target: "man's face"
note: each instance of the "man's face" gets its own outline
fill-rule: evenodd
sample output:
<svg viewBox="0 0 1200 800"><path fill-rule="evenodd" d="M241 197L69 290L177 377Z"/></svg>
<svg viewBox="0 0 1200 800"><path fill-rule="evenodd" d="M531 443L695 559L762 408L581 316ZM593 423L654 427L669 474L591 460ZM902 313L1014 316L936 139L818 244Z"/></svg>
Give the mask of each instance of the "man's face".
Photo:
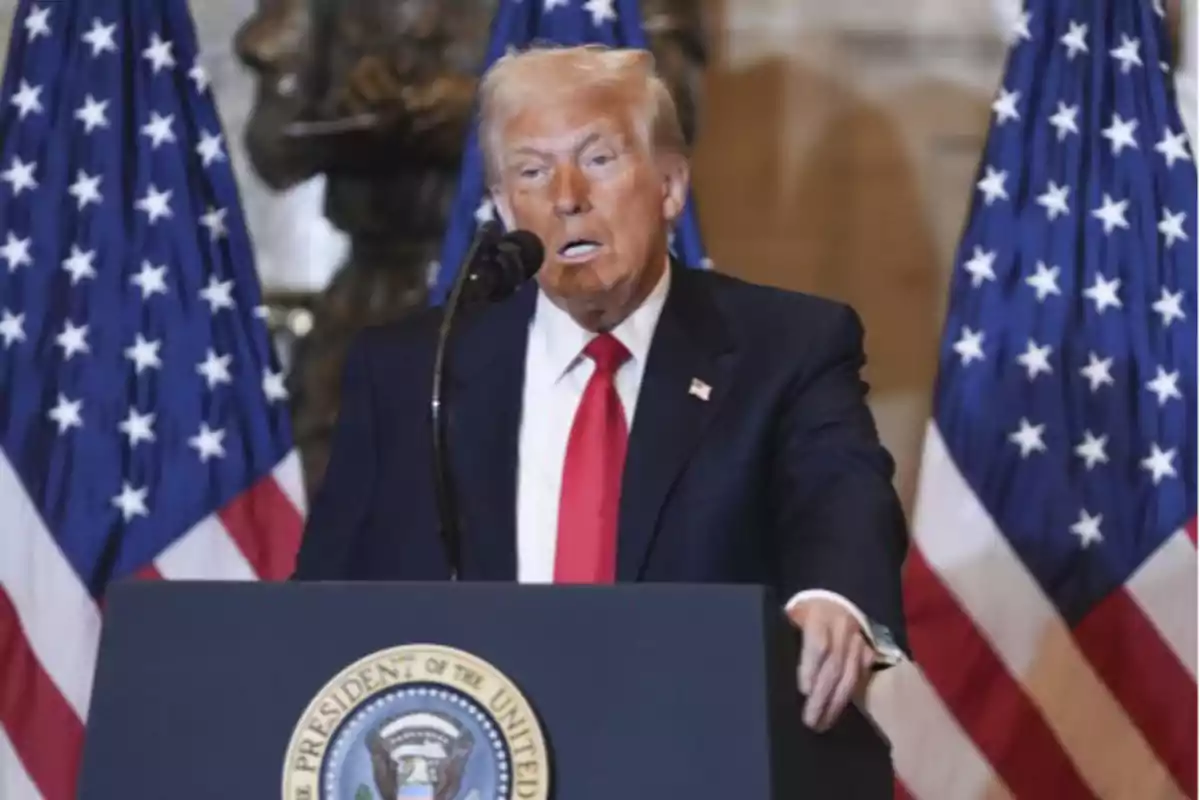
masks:
<svg viewBox="0 0 1200 800"><path fill-rule="evenodd" d="M528 229L541 239L547 252L537 280L548 296L587 328L598 330L615 326L645 298L667 266L667 231L682 209L686 191L687 169L681 158L654 160L639 132L629 103L613 91L592 90L530 107L514 115L502 129L499 159L500 182L494 198L507 227Z"/></svg>

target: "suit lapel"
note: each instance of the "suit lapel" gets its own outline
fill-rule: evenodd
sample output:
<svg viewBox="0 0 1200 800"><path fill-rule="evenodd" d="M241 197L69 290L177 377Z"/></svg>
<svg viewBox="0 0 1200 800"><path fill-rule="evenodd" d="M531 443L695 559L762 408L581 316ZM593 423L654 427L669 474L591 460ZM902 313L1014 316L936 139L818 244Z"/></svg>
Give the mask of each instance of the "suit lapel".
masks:
<svg viewBox="0 0 1200 800"><path fill-rule="evenodd" d="M672 285L655 332L641 384L629 440L620 507L617 577L622 582L639 580L656 532L657 523L670 490L726 396L737 356L719 310L710 297L702 276L673 263Z"/></svg>
<svg viewBox="0 0 1200 800"><path fill-rule="evenodd" d="M516 539L516 509L519 429L529 322L535 306L536 284L530 281L508 300L488 308L465 324L452 351L453 394L448 398L454 473L462 527L463 578L468 580L513 581L517 578Z"/></svg>

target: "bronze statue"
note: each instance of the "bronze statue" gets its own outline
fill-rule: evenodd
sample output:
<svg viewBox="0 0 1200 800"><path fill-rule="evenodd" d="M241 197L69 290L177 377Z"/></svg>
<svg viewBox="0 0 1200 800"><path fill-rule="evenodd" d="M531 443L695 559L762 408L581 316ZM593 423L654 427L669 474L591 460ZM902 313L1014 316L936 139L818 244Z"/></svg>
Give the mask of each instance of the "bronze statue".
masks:
<svg viewBox="0 0 1200 800"><path fill-rule="evenodd" d="M310 495L322 481L337 412L343 354L352 336L364 326L394 320L426 302L429 271L438 254L454 193L478 75L486 52L496 0L260 0L257 12L242 25L235 42L240 59L258 74L257 97L244 137L254 169L271 188L284 191L318 174L326 175L325 214L351 241L350 257L321 294L308 300L314 314L312 331L296 343L289 380L295 432ZM698 0L642 0L643 23L662 72L672 87L689 140L694 138L707 48Z"/></svg>

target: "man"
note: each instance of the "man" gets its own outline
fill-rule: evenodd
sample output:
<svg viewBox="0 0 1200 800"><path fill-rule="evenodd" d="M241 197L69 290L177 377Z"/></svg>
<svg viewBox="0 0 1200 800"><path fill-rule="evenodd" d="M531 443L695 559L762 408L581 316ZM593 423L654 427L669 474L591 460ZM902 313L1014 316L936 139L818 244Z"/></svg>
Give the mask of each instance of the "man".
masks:
<svg viewBox="0 0 1200 800"><path fill-rule="evenodd" d="M689 175L685 145L669 94L646 52L585 47L534 50L500 59L480 84L481 138L493 201L507 228L533 231L546 246L545 260L534 282L463 322L453 351L451 449L464 524L462 579L538 582L670 581L767 584L779 590L791 619L804 633L798 676L808 726L824 731L837 718L875 663L889 663L905 648L899 574L907 540L902 510L891 484L893 463L878 439L858 372L864 360L860 322L850 309L834 302L749 284L714 272L681 269L669 259L668 233L685 204ZM325 486L314 502L296 573L298 579L432 580L450 577L438 526L428 409L437 313L365 334L347 358L341 416Z"/></svg>

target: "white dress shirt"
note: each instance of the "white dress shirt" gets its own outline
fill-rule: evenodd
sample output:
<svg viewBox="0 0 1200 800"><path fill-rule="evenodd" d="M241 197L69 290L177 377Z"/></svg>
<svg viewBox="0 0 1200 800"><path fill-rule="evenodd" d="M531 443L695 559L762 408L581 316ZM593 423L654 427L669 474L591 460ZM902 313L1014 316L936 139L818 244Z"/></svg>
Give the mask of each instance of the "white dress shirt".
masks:
<svg viewBox="0 0 1200 800"><path fill-rule="evenodd" d="M568 441L576 411L595 365L582 351L594 336L539 291L528 339L519 443L517 518L517 551L518 581L522 583L553 583L562 475ZM653 335L669 290L669 268L641 306L611 332L632 355L616 372L615 383L631 431L640 387ZM815 589L801 591L788 600L787 609L804 599L822 597L839 603L851 611L874 646L876 639L862 612L844 596L825 590Z"/></svg>

